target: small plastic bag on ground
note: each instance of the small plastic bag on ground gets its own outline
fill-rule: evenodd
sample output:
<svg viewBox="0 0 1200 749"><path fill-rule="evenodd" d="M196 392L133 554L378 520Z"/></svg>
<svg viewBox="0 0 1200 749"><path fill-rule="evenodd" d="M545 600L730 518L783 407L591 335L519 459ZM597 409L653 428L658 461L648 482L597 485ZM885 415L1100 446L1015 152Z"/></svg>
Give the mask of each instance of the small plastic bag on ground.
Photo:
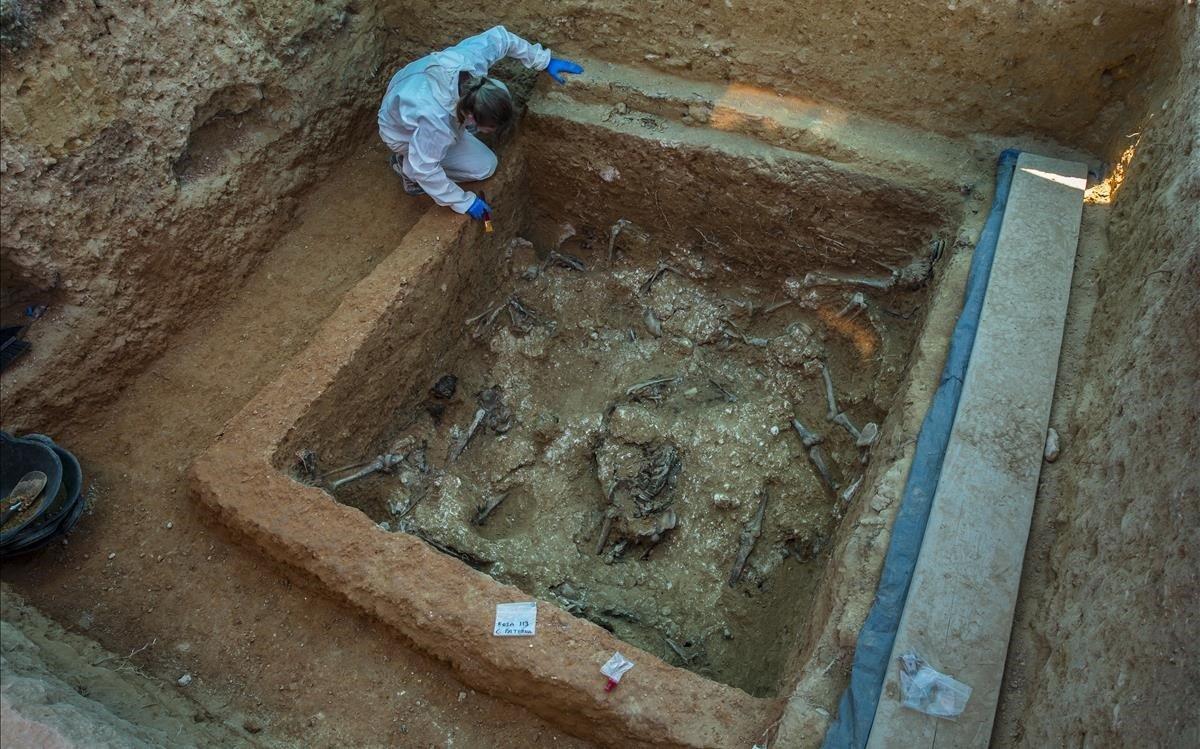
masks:
<svg viewBox="0 0 1200 749"><path fill-rule="evenodd" d="M911 650L899 656L901 702L901 706L937 717L953 720L963 712L972 691L971 687L930 667L919 655Z"/></svg>
<svg viewBox="0 0 1200 749"><path fill-rule="evenodd" d="M618 652L614 652L613 656L601 667L601 672L608 680L605 689L606 692L611 691L617 686L624 674L635 665Z"/></svg>
<svg viewBox="0 0 1200 749"><path fill-rule="evenodd" d="M614 681L619 682L623 675L632 668L634 664L618 652L614 652L613 656L601 667L602 674Z"/></svg>

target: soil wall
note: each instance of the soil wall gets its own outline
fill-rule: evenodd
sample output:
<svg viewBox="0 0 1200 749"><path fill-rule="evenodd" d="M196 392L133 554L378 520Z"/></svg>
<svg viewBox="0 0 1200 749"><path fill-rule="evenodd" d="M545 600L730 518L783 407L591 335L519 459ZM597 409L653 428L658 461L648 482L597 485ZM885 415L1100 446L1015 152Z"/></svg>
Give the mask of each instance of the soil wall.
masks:
<svg viewBox="0 0 1200 749"><path fill-rule="evenodd" d="M945 134L1038 135L1097 154L1112 129L1138 111L1146 72L1152 69L1173 3L1149 0L1105 0L1101 2L994 0L919 0L904 3L807 0L666 0L650 4L625 0L564 0L551 4L511 0L483 4L461 0L382 0L384 23L404 38L420 41L457 39L497 23L567 54L580 54L624 64L639 64L681 76L722 81L841 104L855 110Z"/></svg>
<svg viewBox="0 0 1200 749"><path fill-rule="evenodd" d="M49 304L49 312L28 333L35 349L20 366L5 374L3 419L6 427L50 429L112 396L134 370L163 349L169 336L238 285L290 219L296 193L322 176L324 167L360 140L353 127L365 125L387 74L383 60L387 39L368 6L245 0L205 0L195 3L4 3L5 14L23 12L23 24L3 45L0 165L2 306L6 324L28 304Z"/></svg>
<svg viewBox="0 0 1200 749"><path fill-rule="evenodd" d="M1200 608L1200 443L1200 346L1195 335L1200 322L1200 197L1200 37L1193 8L1182 7L1173 34L1183 55L1177 66L1161 72L1155 100L1144 117L1135 154L1111 207L1109 255L1099 273L1098 298L1071 407L1051 420L1063 436L1063 457L1044 469L1006 676L1006 699L993 739L1001 746L1195 746L1200 744L1200 659L1195 614Z"/></svg>

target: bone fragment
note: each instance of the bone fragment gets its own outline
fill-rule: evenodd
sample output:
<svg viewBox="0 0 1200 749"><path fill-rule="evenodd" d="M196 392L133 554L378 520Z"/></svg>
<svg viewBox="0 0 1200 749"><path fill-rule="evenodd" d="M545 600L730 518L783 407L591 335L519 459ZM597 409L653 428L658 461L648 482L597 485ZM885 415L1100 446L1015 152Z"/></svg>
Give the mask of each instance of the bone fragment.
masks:
<svg viewBox="0 0 1200 749"><path fill-rule="evenodd" d="M797 419L792 419L791 424L793 428L799 436L805 448L810 448L821 443L823 439L821 436L806 427Z"/></svg>
<svg viewBox="0 0 1200 749"><path fill-rule="evenodd" d="M504 501L508 496L508 492L504 492L487 501L484 505L480 506L471 521L472 525L481 526L485 525L489 517Z"/></svg>
<svg viewBox="0 0 1200 749"><path fill-rule="evenodd" d="M823 451L819 445L814 445L808 449L808 455L809 459L830 492L836 494L839 488L839 483L833 471L832 465L827 459Z"/></svg>
<svg viewBox="0 0 1200 749"><path fill-rule="evenodd" d="M853 500L861 486L864 477L860 475L843 490L840 495L841 501L845 504L849 504Z"/></svg>
<svg viewBox="0 0 1200 749"><path fill-rule="evenodd" d="M765 488L760 491L761 497L756 513L744 527L741 533L738 552L732 567L728 583L730 587L735 587L742 575L757 540L761 534L767 504L769 495Z"/></svg>
<svg viewBox="0 0 1200 749"><path fill-rule="evenodd" d="M840 412L836 402L833 385L830 371L823 360L818 362L824 383L828 410L827 411L826 419L830 421L834 420Z"/></svg>
<svg viewBox="0 0 1200 749"><path fill-rule="evenodd" d="M669 272L683 277L683 273L678 269L664 261L660 260L656 268L647 279L643 282L639 288L640 294L648 294L652 289L654 284Z"/></svg>
<svg viewBox="0 0 1200 749"><path fill-rule="evenodd" d="M586 265L583 260L569 253L561 252L558 250L551 250L548 254L546 260L543 265L543 270L553 265L557 265L569 269L579 271L586 271Z"/></svg>
<svg viewBox="0 0 1200 749"><path fill-rule="evenodd" d="M865 295L861 292L855 292L842 310L838 312L838 317L848 319L852 318L867 307Z"/></svg>
<svg viewBox="0 0 1200 749"><path fill-rule="evenodd" d="M685 653L680 646L669 637L665 637L665 642L680 659L685 665L691 660Z"/></svg>
<svg viewBox="0 0 1200 749"><path fill-rule="evenodd" d="M342 486L377 472L388 472L404 460L404 456L388 453L379 456L373 461L360 470L348 476L333 482L330 486L330 490L336 490Z"/></svg>
<svg viewBox="0 0 1200 749"><path fill-rule="evenodd" d="M560 225L560 231L555 243L554 249L558 250L572 237L577 234L575 227L569 223L564 223Z"/></svg>
<svg viewBox="0 0 1200 749"><path fill-rule="evenodd" d="M461 442L453 447L451 451L450 458L453 462L458 459L474 436L490 411L484 408L479 408L475 414L473 420Z"/></svg>
<svg viewBox="0 0 1200 749"><path fill-rule="evenodd" d="M631 222L625 219L619 219L610 229L610 238L608 248L608 262L610 265L613 263L615 255L615 244L618 237L622 230L631 225Z"/></svg>
<svg viewBox="0 0 1200 749"><path fill-rule="evenodd" d="M644 309L643 318L646 328L651 335L657 338L663 336L663 330L660 322L653 309L648 307Z"/></svg>
<svg viewBox="0 0 1200 749"><path fill-rule="evenodd" d="M595 549L595 553L598 555L602 554L607 542L616 514L615 509L611 508L606 513L602 524Z"/></svg>
<svg viewBox="0 0 1200 749"><path fill-rule="evenodd" d="M879 428L877 424L873 422L868 422L860 431L859 437L856 440L856 446L861 447L869 447L877 440L879 433Z"/></svg>
<svg viewBox="0 0 1200 749"><path fill-rule="evenodd" d="M817 271L806 273L803 282L806 287L819 286L858 285L885 291L891 289L895 282L893 277L884 278L828 273Z"/></svg>
<svg viewBox="0 0 1200 749"><path fill-rule="evenodd" d="M831 463L827 460L823 451L820 447L823 438L819 435L806 427L797 419L792 419L791 424L793 428L799 436L807 451L809 459L821 479L830 491L836 494L840 485Z"/></svg>
<svg viewBox="0 0 1200 749"><path fill-rule="evenodd" d="M662 390L664 386L678 384L680 377L660 377L644 382L636 384L627 389L626 394L632 401L645 400L649 400L657 402L661 400L663 396Z"/></svg>

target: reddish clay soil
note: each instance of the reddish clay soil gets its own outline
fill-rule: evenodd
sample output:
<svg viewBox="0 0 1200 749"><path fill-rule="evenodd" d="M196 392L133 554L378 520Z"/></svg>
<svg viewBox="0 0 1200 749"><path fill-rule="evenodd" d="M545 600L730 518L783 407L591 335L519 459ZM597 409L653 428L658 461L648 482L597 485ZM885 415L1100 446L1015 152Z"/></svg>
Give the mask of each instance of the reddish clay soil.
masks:
<svg viewBox="0 0 1200 749"><path fill-rule="evenodd" d="M95 504L66 543L4 565L2 577L52 618L121 655L146 646L130 662L172 684L185 672L195 679L185 691L199 702L197 718L266 727L255 739L265 744L317 746L465 746L476 747L585 746L523 710L461 686L446 666L409 649L394 632L269 562L216 526L188 496L186 469L225 424L301 348L347 290L390 250L431 203L402 195L381 148L369 142L306 196L293 227L232 299L217 301L103 413L53 436L80 456Z"/></svg>

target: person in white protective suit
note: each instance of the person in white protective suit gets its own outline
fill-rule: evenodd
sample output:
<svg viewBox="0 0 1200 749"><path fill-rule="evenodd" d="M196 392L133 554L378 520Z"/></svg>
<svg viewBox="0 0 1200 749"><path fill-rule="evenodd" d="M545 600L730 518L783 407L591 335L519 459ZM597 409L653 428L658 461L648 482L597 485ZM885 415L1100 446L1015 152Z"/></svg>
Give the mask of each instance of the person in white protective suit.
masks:
<svg viewBox="0 0 1200 749"><path fill-rule="evenodd" d="M514 108L510 93L504 83L486 76L491 65L508 56L535 70L545 70L557 83L564 83L563 73L580 74L583 68L573 62L552 57L549 50L521 39L500 25L439 52L435 52L406 65L390 81L377 115L380 137L393 152L390 163L402 180L408 195L429 195L435 202L480 221L491 209L481 197L460 187L457 182L487 179L497 168L497 156L474 133L502 132L512 125Z"/></svg>

